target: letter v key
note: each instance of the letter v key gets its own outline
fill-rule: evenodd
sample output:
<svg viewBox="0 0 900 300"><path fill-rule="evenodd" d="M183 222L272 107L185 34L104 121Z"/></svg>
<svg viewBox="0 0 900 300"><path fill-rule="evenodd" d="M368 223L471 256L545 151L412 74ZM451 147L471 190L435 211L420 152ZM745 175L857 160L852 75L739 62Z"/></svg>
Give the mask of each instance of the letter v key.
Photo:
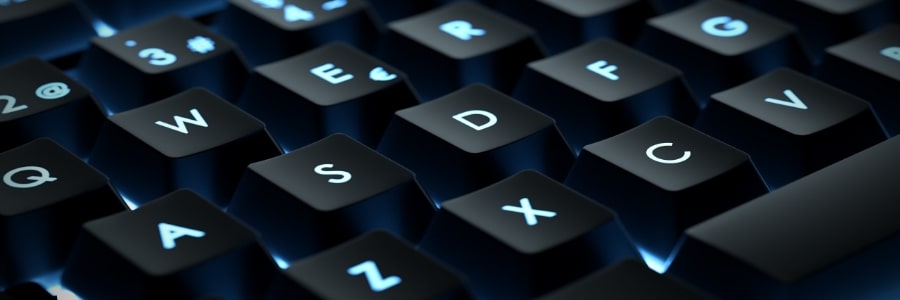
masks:
<svg viewBox="0 0 900 300"><path fill-rule="evenodd" d="M791 89L787 89L782 92L791 100L787 101L773 98L766 98L765 102L791 107L799 109L804 110L808 109L808 107Z"/></svg>
<svg viewBox="0 0 900 300"><path fill-rule="evenodd" d="M367 260L351 267L347 269L348 274L355 276L360 275L364 273L370 287L373 292L380 292L388 289L400 284L401 278L397 276L390 276L386 278L382 276L375 262L371 260Z"/></svg>

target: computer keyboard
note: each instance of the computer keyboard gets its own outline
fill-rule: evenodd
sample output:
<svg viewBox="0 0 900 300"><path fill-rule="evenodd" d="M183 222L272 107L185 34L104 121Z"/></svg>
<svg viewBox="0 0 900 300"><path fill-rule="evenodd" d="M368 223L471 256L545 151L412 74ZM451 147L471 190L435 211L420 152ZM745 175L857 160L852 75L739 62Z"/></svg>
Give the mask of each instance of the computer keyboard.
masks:
<svg viewBox="0 0 900 300"><path fill-rule="evenodd" d="M900 158L900 2L893 0L743 0L615 0L213 0L115 1L93 0L0 0L0 300L81 299L277 300L286 299L900 299Z"/></svg>

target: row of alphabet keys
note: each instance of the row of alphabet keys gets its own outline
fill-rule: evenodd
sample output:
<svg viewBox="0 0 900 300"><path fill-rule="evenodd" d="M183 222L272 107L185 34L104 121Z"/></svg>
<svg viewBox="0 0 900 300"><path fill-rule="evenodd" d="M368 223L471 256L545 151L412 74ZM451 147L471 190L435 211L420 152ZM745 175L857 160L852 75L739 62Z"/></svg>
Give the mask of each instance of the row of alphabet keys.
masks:
<svg viewBox="0 0 900 300"><path fill-rule="evenodd" d="M898 234L896 169L900 168L896 88L900 75L900 27L883 23L821 49L817 63L806 37L798 41L792 25L733 1L704 1L648 20L644 33L628 38L578 40L549 52L526 25L482 4L467 2L446 5L391 22L381 35L353 27L353 38L340 42L316 40L343 31L321 27L305 33L303 46L284 42L281 35L246 30L233 24L269 24L288 31L306 29L342 16L354 16L340 28L371 22L365 1L305 1L232 0L211 26L175 15L124 28L113 36L92 39L73 70L63 72L40 58L17 59L0 69L0 299L32 292L34 278L57 274L62 285L85 299L347 299L396 298L564 299L626 295L656 299L663 297L749 299L896 299ZM640 259L671 261L672 269L663 276L650 270ZM37 0L0 1L0 21L4 10L35 4ZM569 9L565 1L536 1Z"/></svg>

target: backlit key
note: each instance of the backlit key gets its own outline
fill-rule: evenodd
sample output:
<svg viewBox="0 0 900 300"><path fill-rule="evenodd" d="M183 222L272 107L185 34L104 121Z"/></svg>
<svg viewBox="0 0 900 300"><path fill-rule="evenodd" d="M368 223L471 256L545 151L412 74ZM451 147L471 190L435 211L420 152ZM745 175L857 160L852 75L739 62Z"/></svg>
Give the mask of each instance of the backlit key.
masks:
<svg viewBox="0 0 900 300"><path fill-rule="evenodd" d="M231 42L215 34L196 22L179 17L173 16L120 32L108 38L95 38L81 61L78 79L91 88L98 99L110 113L116 113L160 100L193 87L203 87L230 101L236 101L250 71Z"/></svg>
<svg viewBox="0 0 900 300"><path fill-rule="evenodd" d="M684 229L767 192L765 184L747 154L672 119L660 117L626 132L586 146L579 156L565 182L569 186L617 212L623 223L642 251L663 260L669 257Z"/></svg>
<svg viewBox="0 0 900 300"><path fill-rule="evenodd" d="M438 99L409 108L398 111L386 131L378 150L413 171L425 189L436 203L473 191L526 169L535 169L561 181L574 158L551 118L497 91L482 85L472 85Z"/></svg>
<svg viewBox="0 0 900 300"><path fill-rule="evenodd" d="M279 155L280 151L266 131L263 123L233 105L203 89L193 89L169 98L132 110L113 115L98 137L97 145L91 155L90 163L106 173L120 192L137 206L180 188L189 188L220 206L225 207L230 200L235 187L248 164Z"/></svg>
<svg viewBox="0 0 900 300"><path fill-rule="evenodd" d="M580 151L583 146L622 132L658 116L669 116L686 123L693 123L698 107L687 87L679 70L614 41L605 39L592 42L555 56L530 63L513 95L517 99L553 117L573 150Z"/></svg>
<svg viewBox="0 0 900 300"><path fill-rule="evenodd" d="M218 18L216 27L226 36L238 44L252 65L258 65L275 61L333 42L340 41L365 51L371 51L380 33L377 25L368 11L368 4L363 0L289 0L285 1L257 0L230 0L229 5Z"/></svg>
<svg viewBox="0 0 900 300"><path fill-rule="evenodd" d="M37 56L42 59L49 60L82 51L89 45L88 40L94 35L94 31L87 19L79 9L77 1L67 0L1 0L0 5L0 32L4 32L0 37L0 66L31 56Z"/></svg>
<svg viewBox="0 0 900 300"><path fill-rule="evenodd" d="M752 6L762 9L781 19L797 26L799 37L815 62L819 62L825 53L825 48L866 33L890 22L892 15L896 15L900 7L896 1L884 0L859 0L853 1L831 0L808 0L790 1L768 0L750 0L745 2Z"/></svg>
<svg viewBox="0 0 900 300"><path fill-rule="evenodd" d="M274 254L286 261L295 260L336 245L371 230L383 229L415 243L420 239L430 221L435 209L410 171L345 135L337 134L278 157L250 164L240 183L228 212L245 221L260 232L264 241Z"/></svg>
<svg viewBox="0 0 900 300"><path fill-rule="evenodd" d="M105 121L105 115L97 102L85 87L50 64L34 58L29 58L4 67L0 69L0 132L4 133L0 141L0 152L41 137L48 137L59 143L80 157L86 157L93 146L101 126Z"/></svg>
<svg viewBox="0 0 900 300"><path fill-rule="evenodd" d="M177 14L187 18L194 18L220 10L225 6L225 0L194 0L190 1L176 0L142 0L120 1L94 0L79 0L95 17L100 19L117 29L129 29L172 14Z"/></svg>
<svg viewBox="0 0 900 300"><path fill-rule="evenodd" d="M388 233L381 231L374 231L319 253L309 258L295 262L278 277L274 281L268 300L295 299L472 299L458 274L449 270L433 258L416 250L412 244Z"/></svg>
<svg viewBox="0 0 900 300"><path fill-rule="evenodd" d="M419 103L406 78L399 70L343 43L333 43L295 56L256 68L239 103L242 108L261 119L285 151L296 149L335 133L344 133L372 147L376 146L395 111L415 105Z"/></svg>
<svg viewBox="0 0 900 300"><path fill-rule="evenodd" d="M430 100L473 83L482 83L504 92L510 93L527 62L543 57L531 29L509 18L492 11L479 4L468 2L462 2L447 5L425 13L389 23L389 30L377 53L388 62L407 72L413 84L423 99Z"/></svg>
<svg viewBox="0 0 900 300"><path fill-rule="evenodd" d="M633 44L644 24L645 20L655 14L649 0L639 0L590 1L576 0L549 0L523 1L505 0L499 5L498 10L514 17L533 27L539 35L541 40L550 53L559 53L595 39L603 37L617 40L627 44Z"/></svg>
<svg viewBox="0 0 900 300"><path fill-rule="evenodd" d="M637 258L638 254L614 213L546 176L534 171L524 171L484 188L446 202L419 247L463 273L477 294L490 299L527 299L548 292L602 267L609 266L622 259Z"/></svg>
<svg viewBox="0 0 900 300"><path fill-rule="evenodd" d="M244 299L261 299L277 268L266 252L258 243L254 232L193 192L186 190L180 190L164 196L134 211L123 212L86 223L62 277L62 284L86 299L212 299L235 300Z"/></svg>
<svg viewBox="0 0 900 300"><path fill-rule="evenodd" d="M698 100L704 103L712 93L726 89L766 73L778 67L788 67L804 72L809 70L810 63L804 52L796 35L795 28L787 23L733 1L714 0L701 2L649 20L648 24L637 45L638 49L671 64L684 72L687 81Z"/></svg>
<svg viewBox="0 0 900 300"><path fill-rule="evenodd" d="M697 122L697 128L749 153L769 187L774 189L882 141L886 138L885 134L868 104L861 99L789 69L779 69L768 74L736 87L713 95L712 100Z"/></svg>
<svg viewBox="0 0 900 300"><path fill-rule="evenodd" d="M105 176L51 140L39 139L0 154L0 252L0 287L59 270L64 265L78 234L78 228L87 221L125 210L125 206L113 190Z"/></svg>
<svg viewBox="0 0 900 300"><path fill-rule="evenodd" d="M829 47L818 72L818 77L826 82L869 101L890 135L894 136L900 134L900 100L900 90L892 87L900 85L900 25L891 23L867 34L840 44Z"/></svg>

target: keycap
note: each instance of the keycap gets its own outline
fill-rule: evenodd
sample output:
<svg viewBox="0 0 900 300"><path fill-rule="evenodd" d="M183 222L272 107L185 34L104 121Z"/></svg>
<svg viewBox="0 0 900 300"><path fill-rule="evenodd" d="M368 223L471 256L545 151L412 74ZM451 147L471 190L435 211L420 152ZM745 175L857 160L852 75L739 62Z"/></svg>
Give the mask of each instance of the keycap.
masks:
<svg viewBox="0 0 900 300"><path fill-rule="evenodd" d="M372 9L379 18L381 22L386 23L429 11L440 6L440 0L436 1L432 0L368 0Z"/></svg>
<svg viewBox="0 0 900 300"><path fill-rule="evenodd" d="M275 279L270 293L267 299L273 300L278 299L472 299L459 276L429 256L416 250L412 244L384 231L373 231L308 258L293 263Z"/></svg>
<svg viewBox="0 0 900 300"><path fill-rule="evenodd" d="M86 88L53 66L37 58L28 58L0 68L0 132L4 132L0 143L0 151L7 150L40 137L50 137L80 157L86 157L92 148L99 130L105 119L105 115L99 105Z"/></svg>
<svg viewBox="0 0 900 300"><path fill-rule="evenodd" d="M611 38L631 45L635 40L643 27L645 20L656 14L649 1L641 0L594 1L570 0L507 1L501 3L497 10L512 16L535 29L548 52L554 54L562 52L598 38Z"/></svg>
<svg viewBox="0 0 900 300"><path fill-rule="evenodd" d="M249 62L253 65L260 65L289 57L332 42L340 41L366 51L372 51L380 34L378 26L369 12L367 2L360 0L296 0L292 1L272 0L230 0L228 6L218 18L216 25L220 32L238 44Z"/></svg>
<svg viewBox="0 0 900 300"><path fill-rule="evenodd" d="M0 186L0 260L0 287L29 280L36 276L56 271L64 265L78 233L81 224L90 220L125 210L125 206L114 192L105 176L50 139L39 139L0 154L0 175L2 179Z"/></svg>
<svg viewBox="0 0 900 300"><path fill-rule="evenodd" d="M753 0L746 2L750 5L761 9L797 27L799 36L811 58L816 62L820 61L825 52L826 47L836 44L866 33L890 22L892 16L900 7L891 1L872 0L856 1L816 0L787 1L767 0Z"/></svg>
<svg viewBox="0 0 900 300"><path fill-rule="evenodd" d="M900 138L894 137L763 196L688 229L679 253L668 272L724 299L892 299L900 297L900 290L897 285L900 275L896 270L900 265L895 257L900 248L898 233L900 229L900 205L897 201L900 190L893 175L900 166Z"/></svg>
<svg viewBox="0 0 900 300"><path fill-rule="evenodd" d="M516 174L487 187L445 202L420 244L421 248L464 274L476 294L489 299L518 299L531 298L546 293L593 271L627 258L637 258L638 254L614 213L547 176L529 169Z"/></svg>
<svg viewBox="0 0 900 300"><path fill-rule="evenodd" d="M172 14L176 14L188 18L198 17L221 10L227 2L223 0L195 0L191 1L171 0L147 0L129 1L79 0L94 16L115 29L128 29L141 26Z"/></svg>
<svg viewBox="0 0 900 300"><path fill-rule="evenodd" d="M892 88L900 82L900 25L891 23L867 34L837 45L828 48L817 73L819 78L826 82L860 97L871 103L873 108L884 126L890 135L894 136L900 133L900 104L895 100L900 96L900 92Z"/></svg>
<svg viewBox="0 0 900 300"><path fill-rule="evenodd" d="M14 286L7 288L2 292L0 292L0 300L55 300L58 298L51 295L42 287L38 284L33 282L28 282L26 283L18 284Z"/></svg>
<svg viewBox="0 0 900 300"><path fill-rule="evenodd" d="M882 141L887 138L868 103L861 99L790 69L778 69L763 76L728 90L712 95L712 100L697 122L695 127L749 153L769 187L774 189Z"/></svg>
<svg viewBox="0 0 900 300"><path fill-rule="evenodd" d="M431 219L435 208L417 182L413 173L364 145L343 134L336 134L284 155L250 164L239 184L228 212L246 222L259 231L270 252L286 261L292 261L328 248L375 229L384 229L414 242L420 239Z"/></svg>
<svg viewBox="0 0 900 300"><path fill-rule="evenodd" d="M88 45L88 40L94 35L94 31L87 19L79 10L75 2L70 0L1 0L0 5L0 33L0 44L3 48L0 52L0 65L5 65L32 56L47 60L63 57L84 50Z"/></svg>
<svg viewBox="0 0 900 300"><path fill-rule="evenodd" d="M558 180L564 179L574 157L551 118L487 86L476 84L429 102L398 111L387 128L377 150L413 171L424 188L435 203L439 204L445 200L473 191L526 169L534 169Z"/></svg>
<svg viewBox="0 0 900 300"><path fill-rule="evenodd" d="M675 279L654 272L641 262L633 259L626 259L612 266L593 273L548 294L542 296L537 300L594 299L616 299L653 300L660 299L683 300L691 300L712 299L707 295Z"/></svg>
<svg viewBox="0 0 900 300"><path fill-rule="evenodd" d="M163 196L136 210L119 213L85 223L68 264L62 275L62 284L85 299L261 299L277 267L258 242L254 232L190 190L180 190Z"/></svg>
<svg viewBox="0 0 900 300"><path fill-rule="evenodd" d="M256 68L239 103L240 107L263 120L279 144L287 151L296 149L335 133L344 133L372 147L377 146L382 134L395 111L415 105L419 103L404 74L398 70L346 44L333 43L308 52Z"/></svg>
<svg viewBox="0 0 900 300"><path fill-rule="evenodd" d="M679 70L619 43L608 39L600 39L551 57L530 63L513 94L515 98L553 117L570 146L577 153L583 146L617 134L661 115L670 116L686 123L693 123L698 111L698 104L691 95Z"/></svg>
<svg viewBox="0 0 900 300"><path fill-rule="evenodd" d="M221 207L227 206L235 187L248 164L279 155L280 151L259 120L206 90L196 88L139 108L109 116L110 122L101 130L96 146L89 159L90 163L108 175L118 191L135 205L140 205L180 188L189 188Z"/></svg>
<svg viewBox="0 0 900 300"><path fill-rule="evenodd" d="M797 37L795 28L790 24L738 3L721 0L700 2L673 12L650 19L648 25L637 43L636 48L668 63L683 71L688 83L698 100L705 104L710 94L732 87L780 67L787 67L806 73L810 68L810 63Z"/></svg>
<svg viewBox="0 0 900 300"><path fill-rule="evenodd" d="M658 117L623 133L586 146L574 164L565 184L615 211L641 251L663 260L668 257L685 229L767 192L766 186L749 155L671 118Z"/></svg>
<svg viewBox="0 0 900 300"><path fill-rule="evenodd" d="M473 83L482 83L507 93L513 88L526 63L544 57L532 30L516 21L492 11L479 4L470 2L461 2L447 5L415 16L388 23L389 29L375 53L384 60L405 71L423 100L431 100Z"/></svg>
<svg viewBox="0 0 900 300"><path fill-rule="evenodd" d="M163 99L193 87L203 87L230 101L236 101L249 74L246 64L231 42L210 31L196 22L175 16L171 16L127 30L121 31L112 37L92 39L90 48L85 52L78 69L78 79L91 89L110 114L131 109Z"/></svg>

